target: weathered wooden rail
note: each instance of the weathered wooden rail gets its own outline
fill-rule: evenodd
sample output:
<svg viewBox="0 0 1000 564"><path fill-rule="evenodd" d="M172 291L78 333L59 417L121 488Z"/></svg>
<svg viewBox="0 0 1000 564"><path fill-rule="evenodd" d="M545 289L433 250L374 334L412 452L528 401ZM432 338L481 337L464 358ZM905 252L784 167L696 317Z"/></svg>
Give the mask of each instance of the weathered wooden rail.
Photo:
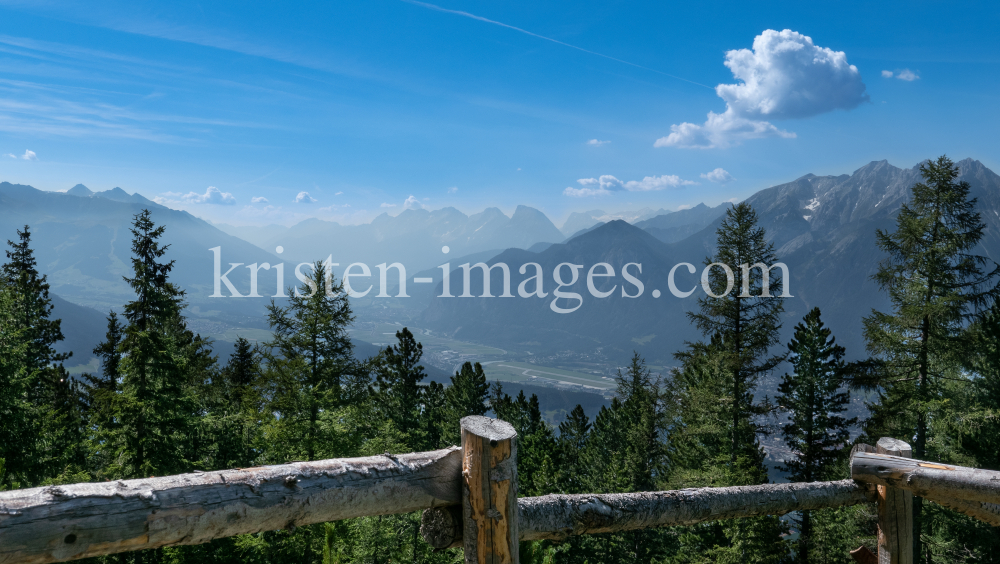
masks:
<svg viewBox="0 0 1000 564"><path fill-rule="evenodd" d="M711 521L844 506L877 501L879 513L878 557L865 547L851 553L858 562L912 563L912 498L913 494L1000 527L1000 473L909 459L909 445L892 439L881 439L875 448L862 445L852 453L852 479L832 482L799 483L622 494L551 495L529 498L517 498L516 433L508 423L482 417L462 419L462 447L421 453L329 460L112 482L68 485L0 492L0 564L48 563L165 546L203 543L218 538L358 517L423 511L421 531L425 541L435 548L463 547L467 563L518 564L518 540L565 539L569 536L692 524Z"/></svg>

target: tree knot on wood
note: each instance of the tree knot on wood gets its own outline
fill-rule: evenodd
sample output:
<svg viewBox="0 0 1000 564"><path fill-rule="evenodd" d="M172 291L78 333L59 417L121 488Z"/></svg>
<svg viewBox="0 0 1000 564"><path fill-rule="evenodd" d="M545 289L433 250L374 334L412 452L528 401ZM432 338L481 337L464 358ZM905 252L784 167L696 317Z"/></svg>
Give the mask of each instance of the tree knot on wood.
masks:
<svg viewBox="0 0 1000 564"><path fill-rule="evenodd" d="M45 488L44 492L50 496L54 498L66 498L73 497L67 493L64 489L58 486L50 486Z"/></svg>
<svg viewBox="0 0 1000 564"><path fill-rule="evenodd" d="M490 507L486 512L486 516L496 521L499 521L503 519L503 514L494 507Z"/></svg>
<svg viewBox="0 0 1000 564"><path fill-rule="evenodd" d="M289 475L284 478L283 482L285 487L291 488L295 488L299 480L295 476Z"/></svg>

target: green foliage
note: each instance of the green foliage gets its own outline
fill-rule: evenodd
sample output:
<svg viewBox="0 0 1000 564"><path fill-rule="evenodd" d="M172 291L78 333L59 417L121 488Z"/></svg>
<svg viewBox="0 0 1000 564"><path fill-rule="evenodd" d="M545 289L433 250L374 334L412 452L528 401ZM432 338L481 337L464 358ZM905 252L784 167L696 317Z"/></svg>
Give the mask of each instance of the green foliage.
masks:
<svg viewBox="0 0 1000 564"><path fill-rule="evenodd" d="M814 307L795 328L794 337L788 346L790 363L795 371L791 374L785 374L778 389L777 404L788 413L789 422L782 427L783 439L793 454L780 469L788 473L790 481L809 482L834 479L836 464L846 459L851 427L857 424L856 418L848 419L841 416L849 404L849 393L843 389L846 364L843 360L845 350L836 343L831 331L822 323L820 309ZM813 511L802 511L794 520L799 530L799 537L796 543L797 562L804 564L812 561L811 555L815 547Z"/></svg>
<svg viewBox="0 0 1000 564"><path fill-rule="evenodd" d="M267 441L274 446L269 462L278 463L295 460L309 460L348 455L352 450L350 437L343 423L342 412L351 402L350 393L358 387L351 380L367 379L367 370L353 358L353 347L346 330L354 318L341 282L336 283L324 263L316 261L312 275L300 289L291 290L287 306L281 307L272 302L268 309L268 321L273 332L273 339L264 345L263 355L266 371L264 397L268 397L267 412L271 415L265 432Z"/></svg>
<svg viewBox="0 0 1000 564"><path fill-rule="evenodd" d="M969 382L954 369L970 354L974 343L967 326L994 303L1000 291L995 281L1000 267L984 268L992 261L972 253L983 237L984 224L975 209L976 199L969 199L969 183L957 181L959 167L944 156L922 164L920 169L925 182L912 186L913 198L900 209L895 232L877 231L878 246L888 254L873 278L888 295L894 310L889 313L874 311L864 321L864 331L870 353L882 362L880 373L868 386L878 389L878 401L869 405L871 417L865 426L866 434L874 440L881 436L912 439L914 458L948 460L954 455L947 440L940 440L945 430L934 425L948 426ZM915 553L919 559L930 558L923 551L923 537L929 537L937 527L931 514L925 521L922 498L914 498L914 527L922 533L914 535Z"/></svg>

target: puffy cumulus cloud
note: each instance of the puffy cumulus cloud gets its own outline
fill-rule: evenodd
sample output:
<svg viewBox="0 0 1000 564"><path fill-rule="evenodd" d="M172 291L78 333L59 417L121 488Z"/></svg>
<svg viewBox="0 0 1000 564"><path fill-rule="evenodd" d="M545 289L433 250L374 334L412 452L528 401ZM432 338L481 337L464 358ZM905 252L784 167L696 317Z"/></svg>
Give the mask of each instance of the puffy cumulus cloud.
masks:
<svg viewBox="0 0 1000 564"><path fill-rule="evenodd" d="M683 186L697 184L696 182L682 179L675 175L648 176L638 181L622 181L611 175L603 175L597 178L587 178L576 180L581 188L568 187L562 191L564 195L576 197L600 196L622 191L654 191Z"/></svg>
<svg viewBox="0 0 1000 564"><path fill-rule="evenodd" d="M405 200L403 205L404 209L422 209L423 206L417 198L411 195Z"/></svg>
<svg viewBox="0 0 1000 564"><path fill-rule="evenodd" d="M735 84L719 84L715 93L727 103L727 110L719 115L710 111L704 124L683 123L671 126L671 134L654 142L656 147L704 148L727 147L749 139L772 137L793 138L795 134L777 128L766 120L804 118L839 109L849 110L869 100L865 86L856 67L848 63L846 53L815 45L810 37L788 29L782 31L766 30L754 39L752 48L727 51L725 63L739 82Z"/></svg>
<svg viewBox="0 0 1000 564"><path fill-rule="evenodd" d="M733 116L731 110L727 110L724 114L708 113L708 118L702 126L687 122L677 125L672 125L670 134L655 141L654 147L696 148L700 149L723 148L738 144L745 140L771 137L796 138L795 133L781 130L766 121L757 121Z"/></svg>
<svg viewBox="0 0 1000 564"><path fill-rule="evenodd" d="M592 139L588 141L587 140L587 145L596 146L600 146L602 145L611 143L611 141L609 140L604 140Z"/></svg>
<svg viewBox="0 0 1000 564"><path fill-rule="evenodd" d="M221 191L217 188L213 186L209 186L204 194L193 192L181 196L181 200L186 203L203 204L230 205L236 204L236 198L230 193Z"/></svg>
<svg viewBox="0 0 1000 564"><path fill-rule="evenodd" d="M267 203L270 201L265 197L254 197L250 200L252 204L263 203Z"/></svg>
<svg viewBox="0 0 1000 564"><path fill-rule="evenodd" d="M723 184L734 180L731 174L727 171L721 168L717 168L709 172L701 174L700 177L711 182Z"/></svg>
<svg viewBox="0 0 1000 564"><path fill-rule="evenodd" d="M34 161L38 161L37 155L34 151L26 150L24 154L19 157L19 156L9 153L5 155L10 158L17 159Z"/></svg>
<svg viewBox="0 0 1000 564"><path fill-rule="evenodd" d="M883 78L895 78L909 82L917 80L920 78L918 74L908 69L904 69L895 73L892 71L886 70L880 71Z"/></svg>
<svg viewBox="0 0 1000 564"><path fill-rule="evenodd" d="M311 197L309 193L304 191L299 192L294 200L294 203L316 203L317 201L315 198Z"/></svg>

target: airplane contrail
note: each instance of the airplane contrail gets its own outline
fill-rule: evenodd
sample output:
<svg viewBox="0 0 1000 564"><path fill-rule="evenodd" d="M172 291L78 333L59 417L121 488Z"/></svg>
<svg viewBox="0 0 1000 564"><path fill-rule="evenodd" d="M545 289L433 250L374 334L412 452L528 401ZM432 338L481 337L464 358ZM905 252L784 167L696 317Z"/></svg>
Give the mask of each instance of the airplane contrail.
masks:
<svg viewBox="0 0 1000 564"><path fill-rule="evenodd" d="M534 37L587 53L662 75L710 89L714 88L691 80L654 69L570 44L548 37L537 34L530 31L463 11L449 9L416 0L401 0L404 2L440 12L458 15L510 29Z"/></svg>

